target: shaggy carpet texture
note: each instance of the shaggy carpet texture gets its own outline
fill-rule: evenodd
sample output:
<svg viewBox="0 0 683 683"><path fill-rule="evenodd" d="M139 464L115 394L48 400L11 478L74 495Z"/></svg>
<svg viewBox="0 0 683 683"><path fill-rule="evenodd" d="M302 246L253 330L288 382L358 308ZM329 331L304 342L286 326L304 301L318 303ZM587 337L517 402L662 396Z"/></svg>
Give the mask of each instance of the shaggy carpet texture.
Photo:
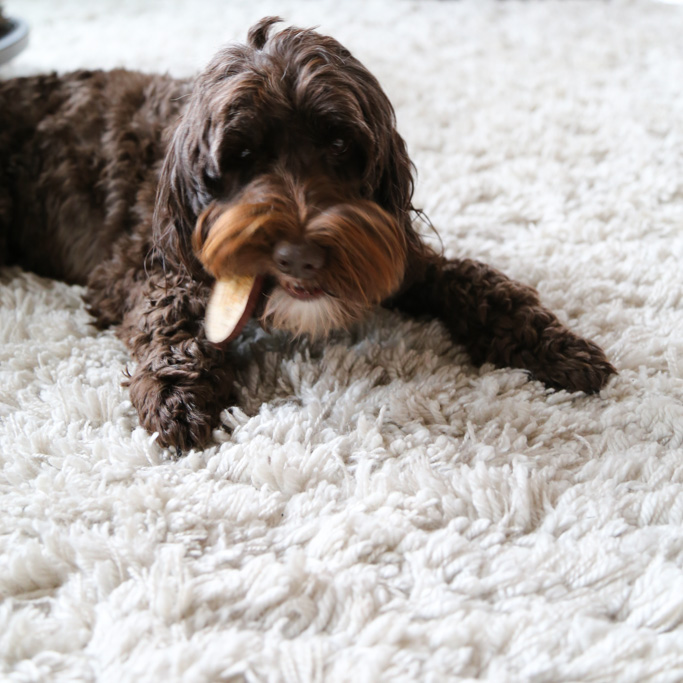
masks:
<svg viewBox="0 0 683 683"><path fill-rule="evenodd" d="M175 462L140 426L121 381L130 360L113 333L91 328L78 289L9 268L0 270L0 675L2 681L432 681L474 679L497 681L683 681L683 7L637 0L608 2L410 2L171 0L167 2L13 0L5 9L31 22L31 48L0 71L1 78L50 70L120 66L191 75L226 41L244 39L249 26L263 15L279 14L295 25L318 26L342 40L379 78L396 106L399 123L420 173L416 198L438 229L446 254L479 258L532 285L569 326L603 345L620 373L598 397L549 391L520 371L474 367L438 324L380 311L357 329L322 344L295 344L251 326L238 348L241 406L226 409L212 446Z"/></svg>

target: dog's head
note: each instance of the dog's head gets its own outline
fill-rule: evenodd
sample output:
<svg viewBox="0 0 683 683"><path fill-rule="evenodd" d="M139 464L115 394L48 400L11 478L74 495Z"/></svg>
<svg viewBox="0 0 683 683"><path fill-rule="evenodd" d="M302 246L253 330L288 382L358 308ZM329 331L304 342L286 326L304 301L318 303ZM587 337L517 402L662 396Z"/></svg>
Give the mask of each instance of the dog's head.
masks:
<svg viewBox="0 0 683 683"><path fill-rule="evenodd" d="M216 279L229 274L264 276L266 298L260 312L264 323L296 333L320 334L347 325L396 291L403 278L408 251L417 240L411 227L412 167L403 141L396 131L394 109L375 78L338 42L313 31L291 28L269 35L276 18L265 18L250 30L247 45L232 46L220 52L198 78L188 104L172 140L162 171L156 211L157 229L190 270L200 264Z"/></svg>

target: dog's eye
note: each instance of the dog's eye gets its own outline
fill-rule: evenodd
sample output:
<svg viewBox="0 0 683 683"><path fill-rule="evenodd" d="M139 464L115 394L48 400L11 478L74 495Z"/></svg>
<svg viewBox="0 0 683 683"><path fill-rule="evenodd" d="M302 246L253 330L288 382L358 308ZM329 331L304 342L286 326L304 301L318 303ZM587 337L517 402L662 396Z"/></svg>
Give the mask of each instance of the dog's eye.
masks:
<svg viewBox="0 0 683 683"><path fill-rule="evenodd" d="M343 138L339 137L332 140L330 147L333 154L337 156L340 156L344 154L348 151L349 145L347 140Z"/></svg>
<svg viewBox="0 0 683 683"><path fill-rule="evenodd" d="M239 155L242 160L247 160L251 157L252 153L251 149L246 148L241 151Z"/></svg>

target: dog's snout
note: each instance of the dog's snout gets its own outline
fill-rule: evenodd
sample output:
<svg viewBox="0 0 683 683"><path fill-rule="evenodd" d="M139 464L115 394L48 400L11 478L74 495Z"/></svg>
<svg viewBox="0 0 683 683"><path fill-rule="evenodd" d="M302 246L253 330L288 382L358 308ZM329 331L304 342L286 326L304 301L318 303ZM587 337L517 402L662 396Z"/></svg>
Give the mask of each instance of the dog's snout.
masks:
<svg viewBox="0 0 683 683"><path fill-rule="evenodd" d="M286 241L281 241L276 244L273 254L273 259L278 270L284 274L300 279L312 279L323 266L325 261L325 253L322 247L310 242L295 243Z"/></svg>

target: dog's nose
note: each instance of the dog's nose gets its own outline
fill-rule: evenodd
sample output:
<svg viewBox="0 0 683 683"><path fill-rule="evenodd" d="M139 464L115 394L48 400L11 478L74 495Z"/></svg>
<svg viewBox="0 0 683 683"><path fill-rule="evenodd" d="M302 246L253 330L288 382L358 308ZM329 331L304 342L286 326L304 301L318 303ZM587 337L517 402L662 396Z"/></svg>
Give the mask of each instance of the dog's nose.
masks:
<svg viewBox="0 0 683 683"><path fill-rule="evenodd" d="M325 253L322 247L310 242L302 242L294 243L286 241L280 241L275 246L273 254L274 261L278 269L284 274L301 279L312 279L323 266L325 261Z"/></svg>

